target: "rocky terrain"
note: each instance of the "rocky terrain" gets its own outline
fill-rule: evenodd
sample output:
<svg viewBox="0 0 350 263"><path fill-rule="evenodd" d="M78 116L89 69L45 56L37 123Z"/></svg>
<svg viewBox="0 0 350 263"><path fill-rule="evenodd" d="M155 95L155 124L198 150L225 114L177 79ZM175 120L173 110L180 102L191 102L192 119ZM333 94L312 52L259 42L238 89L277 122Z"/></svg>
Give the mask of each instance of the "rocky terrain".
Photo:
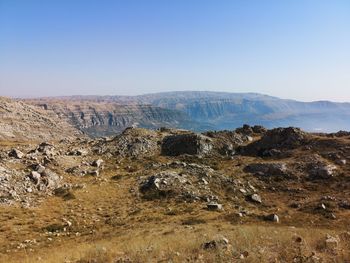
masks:
<svg viewBox="0 0 350 263"><path fill-rule="evenodd" d="M350 132L339 132L330 134L308 133L294 127L269 129L259 126L245 125L235 130L215 131L200 133L169 128L154 130L139 128L128 128L116 136L97 138L79 136L38 141L14 142L2 142L0 146L0 233L0 262L203 262L350 262L350 194L348 190L350 186Z"/></svg>
<svg viewBox="0 0 350 263"><path fill-rule="evenodd" d="M32 140L39 141L37 140L60 139L69 137L73 137L81 133L81 132L69 124L66 119L59 118L56 114L47 112L37 107L32 106L22 102L0 97L0 140L8 141L10 140L25 141Z"/></svg>

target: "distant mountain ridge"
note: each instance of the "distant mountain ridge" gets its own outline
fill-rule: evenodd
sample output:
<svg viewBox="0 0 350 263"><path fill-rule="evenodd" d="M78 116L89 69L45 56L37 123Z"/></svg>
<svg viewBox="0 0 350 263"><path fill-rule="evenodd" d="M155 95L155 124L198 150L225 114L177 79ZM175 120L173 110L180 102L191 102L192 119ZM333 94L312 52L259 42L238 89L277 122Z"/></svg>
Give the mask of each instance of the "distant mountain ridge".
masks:
<svg viewBox="0 0 350 263"><path fill-rule="evenodd" d="M58 100L62 103L65 101L73 101L77 103L87 102L101 104L108 103L122 105L147 105L161 109L166 110L169 118L178 118L180 113L183 114L181 118L174 122L169 122L164 126L173 126L201 131L209 129L232 129L241 126L246 123L252 125L259 124L270 128L284 126L296 126L312 132L331 132L339 130L350 130L350 123L348 122L350 115L350 103L339 103L328 101L302 102L294 100L282 99L276 97L255 93L237 93L221 92L199 91L176 91L132 96L73 96L39 99L48 103ZM162 124L163 120L159 119L155 124L150 126L156 127ZM134 122L131 117L130 123ZM143 126L148 127L144 122Z"/></svg>

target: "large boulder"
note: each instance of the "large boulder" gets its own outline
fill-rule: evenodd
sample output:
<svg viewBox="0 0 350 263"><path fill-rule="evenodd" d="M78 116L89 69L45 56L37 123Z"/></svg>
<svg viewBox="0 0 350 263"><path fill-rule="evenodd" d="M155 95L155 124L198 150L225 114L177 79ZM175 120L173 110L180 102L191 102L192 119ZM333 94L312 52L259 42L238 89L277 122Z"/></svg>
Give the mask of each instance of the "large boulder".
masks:
<svg viewBox="0 0 350 263"><path fill-rule="evenodd" d="M213 150L218 153L222 155L230 156L235 155L236 151L236 148L248 142L252 139L250 136L234 131L231 131L226 130L222 131L209 131L202 134L210 138L213 142Z"/></svg>
<svg viewBox="0 0 350 263"><path fill-rule="evenodd" d="M299 128L290 127L288 128L276 128L268 131L262 136L260 140L254 142L244 147L241 147L240 150L241 153L247 155L256 155L263 156L267 155L272 150L293 149L306 144L308 141L308 134L300 130Z"/></svg>
<svg viewBox="0 0 350 263"><path fill-rule="evenodd" d="M162 155L172 156L176 156L184 154L195 155L201 155L209 153L212 149L212 144L210 138L200 134L188 133L190 134L185 134L171 135L164 138L162 144L161 149Z"/></svg>

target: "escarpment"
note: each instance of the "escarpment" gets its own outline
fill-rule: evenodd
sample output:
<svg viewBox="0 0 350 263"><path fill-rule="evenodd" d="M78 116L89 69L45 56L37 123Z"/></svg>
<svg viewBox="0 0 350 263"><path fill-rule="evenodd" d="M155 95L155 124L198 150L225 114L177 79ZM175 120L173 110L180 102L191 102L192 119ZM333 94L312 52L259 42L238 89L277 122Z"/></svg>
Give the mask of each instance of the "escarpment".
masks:
<svg viewBox="0 0 350 263"><path fill-rule="evenodd" d="M92 137L106 136L118 134L128 127L140 127L153 129L163 127L191 128L193 124L185 114L179 111L166 109L150 105L133 104L135 103L125 104L110 102L76 101L39 101L31 102L43 109L53 112L58 115L62 119L68 120L70 124Z"/></svg>

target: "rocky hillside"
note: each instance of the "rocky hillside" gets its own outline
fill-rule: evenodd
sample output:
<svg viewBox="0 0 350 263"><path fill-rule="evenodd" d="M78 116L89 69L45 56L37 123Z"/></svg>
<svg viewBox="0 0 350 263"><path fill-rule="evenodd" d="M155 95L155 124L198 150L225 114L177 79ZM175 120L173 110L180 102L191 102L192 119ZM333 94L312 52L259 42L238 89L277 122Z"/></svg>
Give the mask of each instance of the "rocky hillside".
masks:
<svg viewBox="0 0 350 263"><path fill-rule="evenodd" d="M49 112L20 101L16 101L6 98L0 98L0 140L7 141L12 140L20 141L27 140L57 140L72 137L80 133L80 132L69 124L66 119L59 118L53 112Z"/></svg>
<svg viewBox="0 0 350 263"><path fill-rule="evenodd" d="M112 135L118 134L128 127L134 126L153 129L161 127L165 127L188 128L195 127L195 122L192 122L188 116L180 111L167 109L147 104L140 104L133 102L127 104L119 102L99 101L98 100L52 99L47 99L33 100L29 102L40 108L49 112L55 112L62 120L66 120L75 127L90 136L94 137Z"/></svg>
<svg viewBox="0 0 350 263"><path fill-rule="evenodd" d="M138 96L85 96L66 97L61 99L66 100L83 101L108 102L148 104L165 109L179 111L184 114L196 124L192 126L184 125L185 127L198 130L223 129L233 129L241 126L246 123L253 125L259 124L270 128L277 127L284 127L293 126L300 127L308 131L333 132L340 130L350 130L350 125L347 121L350 116L350 103L335 103L327 101L307 102L300 102L292 100L286 100L261 94L249 93L237 93L189 91L183 92L173 92L149 94Z"/></svg>
<svg viewBox="0 0 350 263"><path fill-rule="evenodd" d="M246 125L235 130L198 133L184 130L168 129L152 130L137 128L128 128L117 136L91 139L85 138L68 139L53 143L42 143L0 144L0 262L72 262L77 263L100 262L269 262L350 262L350 194L348 190L350 186L350 133L344 132L329 134L311 134L296 128L277 128L268 130L263 127Z"/></svg>

